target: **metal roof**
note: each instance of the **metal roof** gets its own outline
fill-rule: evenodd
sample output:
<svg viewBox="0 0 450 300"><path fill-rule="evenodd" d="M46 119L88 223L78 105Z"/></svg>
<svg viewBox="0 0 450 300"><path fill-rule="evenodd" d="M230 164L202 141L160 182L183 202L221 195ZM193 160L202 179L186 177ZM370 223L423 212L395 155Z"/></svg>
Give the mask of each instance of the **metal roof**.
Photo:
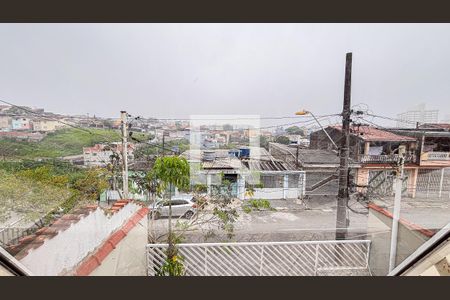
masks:
<svg viewBox="0 0 450 300"><path fill-rule="evenodd" d="M282 161L274 160L244 160L243 163L250 171L283 171L296 170L290 168L289 165Z"/></svg>

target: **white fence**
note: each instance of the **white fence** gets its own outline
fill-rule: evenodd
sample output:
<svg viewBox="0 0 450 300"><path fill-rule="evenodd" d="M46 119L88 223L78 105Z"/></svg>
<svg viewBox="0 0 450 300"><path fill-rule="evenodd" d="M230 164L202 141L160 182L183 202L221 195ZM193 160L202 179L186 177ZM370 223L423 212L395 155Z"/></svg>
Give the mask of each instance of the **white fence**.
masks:
<svg viewBox="0 0 450 300"><path fill-rule="evenodd" d="M183 263L186 276L312 276L322 272L327 272L341 270L364 270L368 268L370 241L366 240L345 240L341 241L310 241L288 242L232 243L216 243L182 244L177 245L179 254ZM148 275L153 276L160 267L165 263L167 244L148 244L147 251Z"/></svg>

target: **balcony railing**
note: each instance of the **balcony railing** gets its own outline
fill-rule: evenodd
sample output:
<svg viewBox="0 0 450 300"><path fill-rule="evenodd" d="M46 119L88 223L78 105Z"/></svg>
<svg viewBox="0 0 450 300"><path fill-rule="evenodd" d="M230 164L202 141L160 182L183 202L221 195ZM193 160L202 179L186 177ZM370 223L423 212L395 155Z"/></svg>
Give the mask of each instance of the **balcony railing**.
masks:
<svg viewBox="0 0 450 300"><path fill-rule="evenodd" d="M421 159L423 161L450 161L450 152L424 152L423 154L422 152Z"/></svg>
<svg viewBox="0 0 450 300"><path fill-rule="evenodd" d="M360 162L363 163L394 163L398 162L399 158L399 154L392 154L390 155L361 155L360 158ZM415 163L416 161L416 156L413 154L406 154L405 157L405 163Z"/></svg>

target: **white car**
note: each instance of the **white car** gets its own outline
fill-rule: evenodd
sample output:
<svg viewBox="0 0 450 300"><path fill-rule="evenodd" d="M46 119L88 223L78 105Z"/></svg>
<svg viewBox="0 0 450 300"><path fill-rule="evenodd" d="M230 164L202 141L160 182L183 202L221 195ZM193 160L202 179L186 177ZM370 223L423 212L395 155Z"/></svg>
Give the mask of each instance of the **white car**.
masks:
<svg viewBox="0 0 450 300"><path fill-rule="evenodd" d="M178 217L191 218L197 211L197 204L193 200L193 198L185 197L180 197L178 198L176 197L171 199L172 213L172 217ZM159 200L152 205L151 209L151 213L154 213L155 219L162 217L169 217L169 200Z"/></svg>

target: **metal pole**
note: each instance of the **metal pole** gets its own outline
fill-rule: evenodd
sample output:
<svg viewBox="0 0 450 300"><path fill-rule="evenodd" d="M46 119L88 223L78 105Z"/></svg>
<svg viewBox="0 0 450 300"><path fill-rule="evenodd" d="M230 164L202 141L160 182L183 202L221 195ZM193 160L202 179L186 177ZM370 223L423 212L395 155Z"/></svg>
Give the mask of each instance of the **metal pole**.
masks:
<svg viewBox="0 0 450 300"><path fill-rule="evenodd" d="M349 155L350 118L351 114L350 106L351 100L351 77L352 57L352 53L347 53L346 57L345 80L343 110L342 115L343 119L342 124L342 141L340 151L339 183L339 188L337 202L336 227L336 240L343 240L346 238L347 230L347 205L349 196L348 189L348 183L349 167L348 165Z"/></svg>
<svg viewBox="0 0 450 300"><path fill-rule="evenodd" d="M445 169L443 168L442 167L441 174L439 189L439 197L440 199L442 195L443 183L444 177L444 173Z"/></svg>
<svg viewBox="0 0 450 300"><path fill-rule="evenodd" d="M398 235L398 225L400 213L401 203L402 186L404 171L404 158L405 148L400 146L399 151L399 157L398 166L396 171L395 186L394 185L395 190L394 207L392 224L392 228L390 249L389 268L389 273L395 268L397 247Z"/></svg>
<svg viewBox="0 0 450 300"><path fill-rule="evenodd" d="M123 166L122 170L123 184L123 194L125 199L128 199L129 196L128 191L128 164L127 149L128 145L127 140L127 115L126 111L121 111L122 133L122 150Z"/></svg>

